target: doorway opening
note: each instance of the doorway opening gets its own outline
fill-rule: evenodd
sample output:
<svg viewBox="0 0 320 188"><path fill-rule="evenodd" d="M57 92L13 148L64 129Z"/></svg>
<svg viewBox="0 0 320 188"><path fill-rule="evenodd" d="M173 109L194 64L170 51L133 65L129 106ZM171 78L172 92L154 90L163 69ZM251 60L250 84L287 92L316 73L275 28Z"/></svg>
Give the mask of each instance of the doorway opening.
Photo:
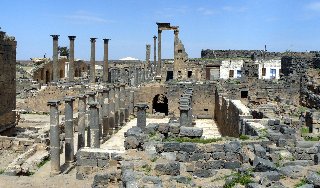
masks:
<svg viewBox="0 0 320 188"><path fill-rule="evenodd" d="M163 114L168 115L168 100L166 96L162 94L157 94L153 99L152 108L154 113L165 113Z"/></svg>

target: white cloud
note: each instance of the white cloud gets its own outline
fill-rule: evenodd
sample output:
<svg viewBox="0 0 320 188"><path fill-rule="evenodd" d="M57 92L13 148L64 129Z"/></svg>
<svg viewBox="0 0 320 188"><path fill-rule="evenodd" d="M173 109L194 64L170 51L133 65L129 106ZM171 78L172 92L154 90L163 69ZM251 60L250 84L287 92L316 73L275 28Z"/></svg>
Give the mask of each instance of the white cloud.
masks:
<svg viewBox="0 0 320 188"><path fill-rule="evenodd" d="M320 11L320 2L313 2L306 5L306 7L307 9L316 11Z"/></svg>
<svg viewBox="0 0 320 188"><path fill-rule="evenodd" d="M89 12L83 11L78 11L74 13L75 14L65 16L65 18L70 20L76 23L111 23L114 21L108 20L99 16L93 14Z"/></svg>
<svg viewBox="0 0 320 188"><path fill-rule="evenodd" d="M197 13L198 12L204 15L212 15L216 13L216 11L214 11L214 10L201 7L197 9Z"/></svg>

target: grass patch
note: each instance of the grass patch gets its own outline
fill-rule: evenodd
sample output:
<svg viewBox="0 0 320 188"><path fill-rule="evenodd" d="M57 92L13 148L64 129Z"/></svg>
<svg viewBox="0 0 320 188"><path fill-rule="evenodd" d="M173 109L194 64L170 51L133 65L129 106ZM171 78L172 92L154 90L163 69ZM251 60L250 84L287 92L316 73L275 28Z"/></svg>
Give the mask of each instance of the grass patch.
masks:
<svg viewBox="0 0 320 188"><path fill-rule="evenodd" d="M25 173L25 176L31 176L35 174L35 172L31 172L29 171Z"/></svg>
<svg viewBox="0 0 320 188"><path fill-rule="evenodd" d="M46 158L38 164L37 165L38 168L40 168L49 161L50 161L50 158Z"/></svg>
<svg viewBox="0 0 320 188"><path fill-rule="evenodd" d="M150 165L146 164L142 166L143 171L147 173L148 174L150 174L151 170L152 170Z"/></svg>
<svg viewBox="0 0 320 188"><path fill-rule="evenodd" d="M6 171L4 169L0 169L0 175L4 173Z"/></svg>
<svg viewBox="0 0 320 188"><path fill-rule="evenodd" d="M150 161L152 162L156 162L158 158L159 157L153 157L153 159L152 157Z"/></svg>
<svg viewBox="0 0 320 188"><path fill-rule="evenodd" d="M301 133L304 134L310 133L309 132L309 128L307 127L302 127L301 129Z"/></svg>
<svg viewBox="0 0 320 188"><path fill-rule="evenodd" d="M303 138L305 139L303 140L308 141L320 141L320 137L309 137L307 136Z"/></svg>
<svg viewBox="0 0 320 188"><path fill-rule="evenodd" d="M172 138L164 139L164 142L177 142L181 143L185 142L198 143L204 144L218 142L216 141L220 141L223 139L221 138L213 138L209 139L197 138L191 138L183 137L179 137L177 138Z"/></svg>
<svg viewBox="0 0 320 188"><path fill-rule="evenodd" d="M304 185L307 184L307 180L304 178L302 179L301 179L299 183L294 186L296 188Z"/></svg>
<svg viewBox="0 0 320 188"><path fill-rule="evenodd" d="M250 137L246 135L240 135L239 139L242 140L246 140L250 139Z"/></svg>
<svg viewBox="0 0 320 188"><path fill-rule="evenodd" d="M236 184L240 183L242 185L246 185L253 182L253 180L252 180L250 175L248 174L244 174L236 173L232 175L233 177L232 181L229 183L224 185L224 188L231 188L235 186Z"/></svg>

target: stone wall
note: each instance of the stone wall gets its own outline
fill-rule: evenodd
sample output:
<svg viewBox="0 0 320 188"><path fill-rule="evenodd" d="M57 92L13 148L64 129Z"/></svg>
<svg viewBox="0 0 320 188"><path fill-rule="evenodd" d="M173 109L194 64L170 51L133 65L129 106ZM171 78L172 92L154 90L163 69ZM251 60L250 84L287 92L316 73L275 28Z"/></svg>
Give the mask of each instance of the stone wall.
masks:
<svg viewBox="0 0 320 188"><path fill-rule="evenodd" d="M35 143L35 141L33 140L26 139L22 138L8 137L4 136L0 136L0 150L8 150L19 151L23 152L24 151Z"/></svg>
<svg viewBox="0 0 320 188"><path fill-rule="evenodd" d="M148 104L149 108L146 113L152 113L153 104L153 100L157 94L163 94L168 100L168 104L169 114L173 114L174 116L179 117L180 113L179 108L178 110L179 104L179 99L185 89L192 87L194 92L192 100L193 100L192 109L193 107L193 116L213 116L214 112L214 98L212 97L214 92L214 84L210 84L194 85L190 83L184 83L174 83L165 85L159 84L152 84L144 86L140 89L136 91L134 99L135 103L145 102Z"/></svg>
<svg viewBox="0 0 320 188"><path fill-rule="evenodd" d="M0 31L0 134L10 134L10 130L5 133L4 131L9 130L15 126L15 114L14 110L16 109L16 46L17 42L15 41L14 37L8 37L4 32Z"/></svg>

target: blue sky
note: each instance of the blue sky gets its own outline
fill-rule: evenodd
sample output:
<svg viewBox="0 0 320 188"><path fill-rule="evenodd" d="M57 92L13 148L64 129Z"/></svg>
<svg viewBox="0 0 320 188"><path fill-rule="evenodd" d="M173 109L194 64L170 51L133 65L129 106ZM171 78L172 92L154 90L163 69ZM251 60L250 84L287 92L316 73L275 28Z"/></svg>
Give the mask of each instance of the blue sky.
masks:
<svg viewBox="0 0 320 188"><path fill-rule="evenodd" d="M269 51L281 51L290 50L295 51L320 50L320 1L314 0L156 0L48 0L1 0L0 27L11 36L15 36L18 42L17 51L17 59L28 59L32 57L41 57L46 53L48 57L52 57L52 39L49 34L60 34L59 46L69 46L68 35L76 35L75 46L75 57L90 60L90 37L97 37L96 50L96 60L103 60L103 38L111 38L109 46L109 59L117 59L129 56L145 60L145 44L153 44L153 35L157 33L156 22L169 22L173 25L180 25L180 38L184 44L190 57L200 57L201 49L263 49L266 44ZM162 58L173 58L173 31L167 31L162 33Z"/></svg>

